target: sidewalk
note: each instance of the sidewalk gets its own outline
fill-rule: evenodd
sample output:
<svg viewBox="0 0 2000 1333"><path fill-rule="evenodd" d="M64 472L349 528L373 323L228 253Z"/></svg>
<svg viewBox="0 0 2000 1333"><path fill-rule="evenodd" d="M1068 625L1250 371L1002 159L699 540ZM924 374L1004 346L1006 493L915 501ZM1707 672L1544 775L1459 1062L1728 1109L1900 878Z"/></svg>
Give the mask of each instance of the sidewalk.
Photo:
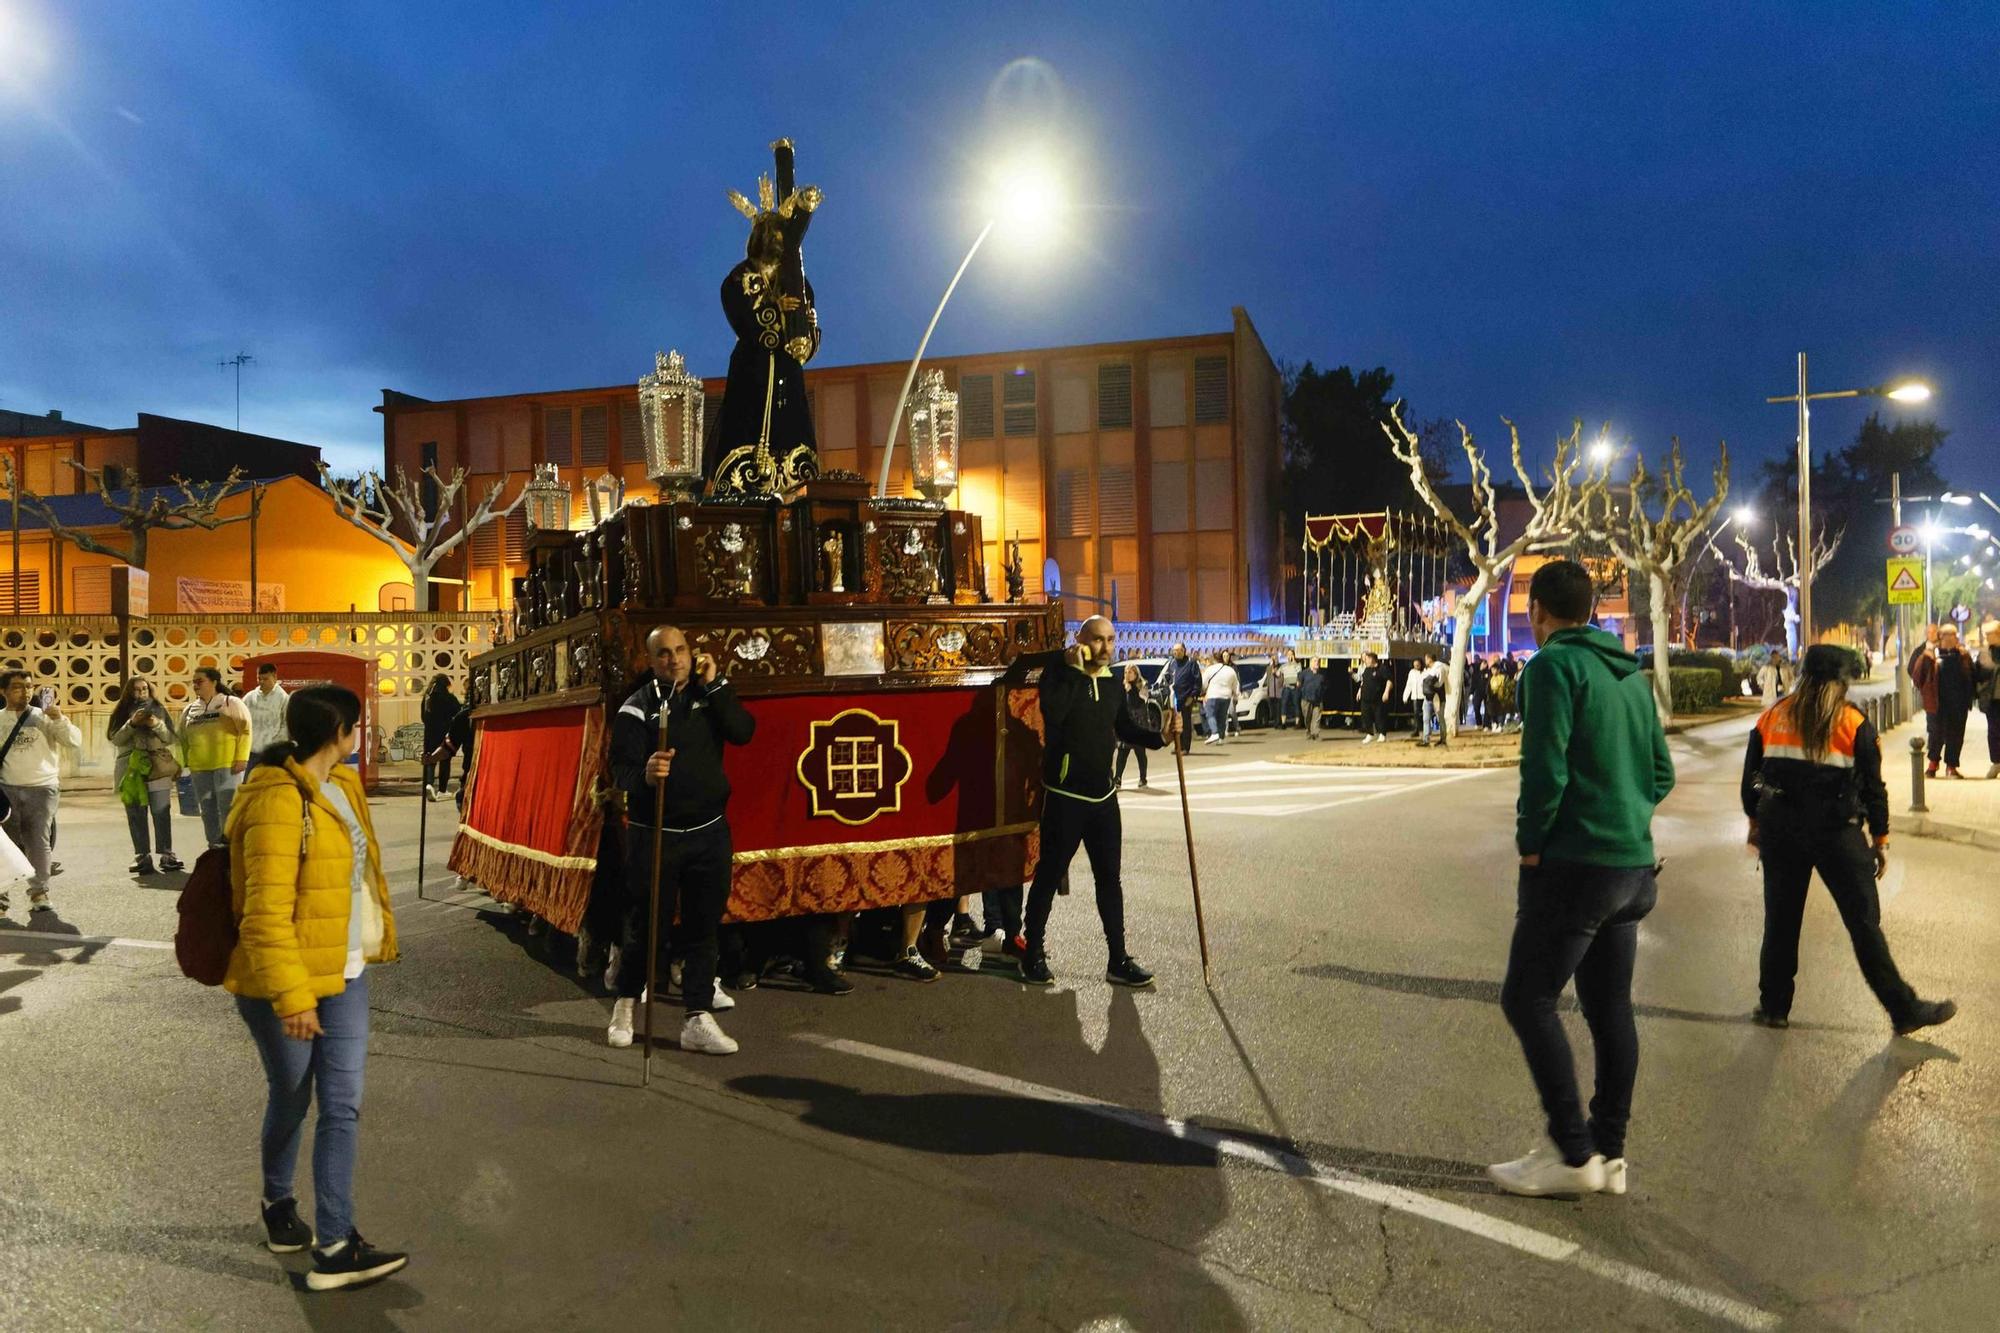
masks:
<svg viewBox="0 0 2000 1333"><path fill-rule="evenodd" d="M2000 780L1988 781L1987 716L1976 708L1968 720L1961 769L1967 775L1963 781L1952 781L1941 776L1924 780L1926 813L1914 813L1910 811L1912 779L1909 742L1925 735L1923 715L1883 736L1883 769L1890 800L1892 828L1897 833L1940 838L2000 851Z"/></svg>

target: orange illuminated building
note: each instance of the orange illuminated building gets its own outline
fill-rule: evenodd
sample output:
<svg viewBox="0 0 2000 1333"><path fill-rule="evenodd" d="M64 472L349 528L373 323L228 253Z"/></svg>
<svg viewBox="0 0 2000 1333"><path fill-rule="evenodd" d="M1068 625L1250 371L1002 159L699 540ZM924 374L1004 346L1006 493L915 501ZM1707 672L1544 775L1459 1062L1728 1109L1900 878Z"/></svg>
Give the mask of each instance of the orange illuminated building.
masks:
<svg viewBox="0 0 2000 1333"><path fill-rule="evenodd" d="M1276 620L1280 614L1276 519L1282 386L1276 366L1243 309L1237 308L1229 331L1171 338L926 359L960 395L961 485L949 503L982 516L989 591L1003 597L1005 541L1018 538L1029 594L1042 591L1044 559L1056 560L1064 592L1110 600L1114 581L1121 618L1238 623ZM607 473L625 480L628 495L653 499L657 490L645 477L635 381L610 387L436 401L384 390L384 458L389 469L465 468L473 500L498 480L511 500L539 464L554 463L574 495L572 527L588 524L584 484ZM849 470L875 481L880 449L907 363L808 367L806 379L823 470ZM504 607L510 578L525 572L526 518L520 511L482 531L435 572L465 581L464 610ZM907 416L897 443L891 489L909 495ZM706 379L708 426L719 422L723 378ZM1065 599L1071 617L1097 605ZM439 585L439 605L450 606L451 585Z"/></svg>

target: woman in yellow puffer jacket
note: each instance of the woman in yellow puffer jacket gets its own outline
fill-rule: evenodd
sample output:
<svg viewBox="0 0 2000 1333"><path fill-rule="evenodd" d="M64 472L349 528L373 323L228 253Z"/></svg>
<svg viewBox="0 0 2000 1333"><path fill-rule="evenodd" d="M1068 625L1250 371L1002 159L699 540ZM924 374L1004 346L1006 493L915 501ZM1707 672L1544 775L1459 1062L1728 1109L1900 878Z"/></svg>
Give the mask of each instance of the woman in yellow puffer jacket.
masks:
<svg viewBox="0 0 2000 1333"><path fill-rule="evenodd" d="M226 828L239 937L224 981L257 1045L269 1092L262 1133L263 1213L269 1249L283 1254L314 1246L307 1287L323 1291L375 1281L406 1266L408 1256L368 1246L352 1225L352 1194L369 1017L367 966L397 958L396 934L374 829L358 773L345 761L356 747L361 701L345 688L317 685L292 694L285 713L289 742L269 749L233 799ZM313 1167L318 1242L299 1215L292 1184L304 1124L317 1087L318 1109Z"/></svg>

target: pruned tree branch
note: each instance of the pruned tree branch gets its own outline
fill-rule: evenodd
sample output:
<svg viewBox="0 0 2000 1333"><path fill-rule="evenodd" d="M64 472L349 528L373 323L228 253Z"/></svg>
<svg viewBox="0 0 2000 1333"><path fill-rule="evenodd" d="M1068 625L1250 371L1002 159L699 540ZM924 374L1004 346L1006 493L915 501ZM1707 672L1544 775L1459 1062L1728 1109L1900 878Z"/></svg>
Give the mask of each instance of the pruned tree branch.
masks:
<svg viewBox="0 0 2000 1333"><path fill-rule="evenodd" d="M425 468L414 478L400 467L387 479L374 470L354 479L337 479L325 463L318 464L323 485L339 514L351 524L392 548L409 571L418 610L430 609L429 574L438 562L489 522L506 517L526 501L525 489L504 507L497 504L505 483L496 480L471 508L458 530L446 535L453 522L453 506L465 488L466 472L458 467L447 481L433 468ZM428 478L437 488L437 496L427 512L422 493L422 478Z"/></svg>
<svg viewBox="0 0 2000 1333"><path fill-rule="evenodd" d="M90 467L72 459L64 461L85 480L88 490L95 492L105 507L117 516L113 525L129 533L129 546L122 551L88 532L65 524L45 498L22 487L18 492L21 508L39 518L53 535L83 550L145 568L149 549L148 536L152 530L212 530L248 519L257 507L259 497L253 495L251 508L241 515L219 516L218 507L244 480L241 468L233 468L221 481L196 483L177 475L170 480L181 496L172 500L164 488L154 488L149 496L144 488L133 486L114 488L106 484L106 467ZM16 485L12 459L6 458L0 476L10 494Z"/></svg>

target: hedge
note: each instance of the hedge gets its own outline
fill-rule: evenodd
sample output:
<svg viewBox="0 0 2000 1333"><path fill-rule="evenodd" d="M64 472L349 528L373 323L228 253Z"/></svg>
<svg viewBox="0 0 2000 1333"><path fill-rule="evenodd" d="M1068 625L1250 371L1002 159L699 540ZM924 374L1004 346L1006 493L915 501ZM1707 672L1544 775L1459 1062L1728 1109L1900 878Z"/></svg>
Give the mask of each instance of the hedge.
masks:
<svg viewBox="0 0 2000 1333"><path fill-rule="evenodd" d="M1709 711L1719 708L1723 697L1725 676L1721 670L1704 667L1684 667L1674 664L1670 669L1671 706L1676 713Z"/></svg>

